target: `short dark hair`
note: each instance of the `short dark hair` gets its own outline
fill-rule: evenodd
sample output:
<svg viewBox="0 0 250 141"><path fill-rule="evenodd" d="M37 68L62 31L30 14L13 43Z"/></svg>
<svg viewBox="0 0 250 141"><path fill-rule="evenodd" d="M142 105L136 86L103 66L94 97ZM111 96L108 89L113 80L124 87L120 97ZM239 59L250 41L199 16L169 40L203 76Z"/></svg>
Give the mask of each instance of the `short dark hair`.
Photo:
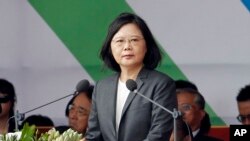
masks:
<svg viewBox="0 0 250 141"><path fill-rule="evenodd" d="M14 112L16 100L16 95L14 87L12 83L5 79L2 79L1 77L0 82L0 93L6 94L6 95L11 102L11 105L9 113L9 118L14 116ZM9 122L9 129L7 130L11 131L14 131L15 127L15 123L14 118L11 118Z"/></svg>
<svg viewBox="0 0 250 141"><path fill-rule="evenodd" d="M196 85L192 82L187 80L177 80L175 81L176 87L176 89L190 88L195 90L198 91L198 89Z"/></svg>
<svg viewBox="0 0 250 141"><path fill-rule="evenodd" d="M54 124L52 120L52 119L47 116L42 115L38 114L40 115L31 115L25 119L22 123L21 127L22 129L27 122L29 125L42 126L54 126Z"/></svg>
<svg viewBox="0 0 250 141"><path fill-rule="evenodd" d="M110 24L106 38L102 46L101 52L100 53L100 57L103 61L106 66L111 69L117 72L121 71L119 66L117 62L115 60L112 54L110 45L113 37L119 30L121 27L127 24L132 23L136 24L138 26L142 33L146 43L147 51L144 58L143 62L145 68L152 69L156 68L160 62L162 58L160 50L155 40L154 39L152 34L150 30L144 20L140 17L134 14L130 13L122 13Z"/></svg>
<svg viewBox="0 0 250 141"><path fill-rule="evenodd" d="M184 88L182 89L178 89L176 90L176 94L187 93L191 94L195 96L194 102L202 109L204 110L205 108L205 100L203 96L201 95L203 94L199 94L201 93L191 88Z"/></svg>
<svg viewBox="0 0 250 141"><path fill-rule="evenodd" d="M95 86L90 84L88 89L86 90L80 91L77 93L85 92L87 97L88 97L89 100L92 100L92 94L94 87ZM79 94L75 95L71 98L66 107L65 112L65 116L68 117L69 115L69 107L73 102L74 100L78 95Z"/></svg>
<svg viewBox="0 0 250 141"><path fill-rule="evenodd" d="M236 99L238 102L242 102L250 100L250 84L247 85L240 89L240 90L236 98Z"/></svg>

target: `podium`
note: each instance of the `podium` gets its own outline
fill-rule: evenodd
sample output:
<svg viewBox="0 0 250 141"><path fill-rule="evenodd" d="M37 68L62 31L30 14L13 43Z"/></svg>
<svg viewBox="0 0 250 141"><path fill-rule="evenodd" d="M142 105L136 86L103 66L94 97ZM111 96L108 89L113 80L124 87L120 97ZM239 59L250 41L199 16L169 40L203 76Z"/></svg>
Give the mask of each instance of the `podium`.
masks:
<svg viewBox="0 0 250 141"><path fill-rule="evenodd" d="M208 134L210 136L211 136L221 139L225 141L229 141L230 133L230 131L229 126L211 126L211 128Z"/></svg>

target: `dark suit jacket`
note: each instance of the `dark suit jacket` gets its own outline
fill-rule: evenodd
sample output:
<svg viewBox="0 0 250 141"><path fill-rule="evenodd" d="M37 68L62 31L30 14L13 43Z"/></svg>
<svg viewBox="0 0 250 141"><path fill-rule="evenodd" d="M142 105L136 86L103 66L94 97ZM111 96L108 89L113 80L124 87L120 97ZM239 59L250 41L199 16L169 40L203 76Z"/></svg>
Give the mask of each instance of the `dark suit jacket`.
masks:
<svg viewBox="0 0 250 141"><path fill-rule="evenodd" d="M133 93L130 93L123 108L121 119L118 131L118 134L116 131L116 102L117 86L119 77L119 73L100 81L96 83L93 94L92 101L92 110L89 117L88 128L85 138L89 141L158 141L168 141L173 126L173 122L172 115L162 109L151 103L142 97ZM175 93L175 86L174 82L171 78L164 74L157 71L152 70L148 70L143 68L138 75L136 80L137 84L137 90L144 95L152 99L161 105L168 109L172 111L176 107L177 103L177 99Z"/></svg>
<svg viewBox="0 0 250 141"><path fill-rule="evenodd" d="M209 136L199 133L193 138L193 141L223 141L223 140L213 137Z"/></svg>

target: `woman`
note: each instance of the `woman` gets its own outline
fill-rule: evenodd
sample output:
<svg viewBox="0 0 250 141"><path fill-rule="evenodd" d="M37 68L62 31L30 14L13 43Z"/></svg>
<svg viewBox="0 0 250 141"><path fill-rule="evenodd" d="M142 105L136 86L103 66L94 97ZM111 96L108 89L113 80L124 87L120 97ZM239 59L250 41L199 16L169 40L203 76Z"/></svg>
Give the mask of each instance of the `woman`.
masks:
<svg viewBox="0 0 250 141"><path fill-rule="evenodd" d="M121 13L110 25L106 39L101 49L100 56L106 66L116 72L115 74L96 83L93 94L92 103L92 110L90 114L86 136L86 140L111 141L166 141L169 139L173 124L172 115L141 97L132 93L127 89L125 84L128 79L132 79L136 81L138 86L137 88L139 92L152 99L158 103L171 110L176 107L175 84L173 80L166 75L155 70L161 59L160 51L149 29L143 19L136 15L128 13Z"/></svg>
<svg viewBox="0 0 250 141"><path fill-rule="evenodd" d="M4 79L0 79L0 134L8 133L9 132L13 132L15 128L15 122L13 117L14 115L14 109L16 100L16 96L15 92L14 87L10 82Z"/></svg>

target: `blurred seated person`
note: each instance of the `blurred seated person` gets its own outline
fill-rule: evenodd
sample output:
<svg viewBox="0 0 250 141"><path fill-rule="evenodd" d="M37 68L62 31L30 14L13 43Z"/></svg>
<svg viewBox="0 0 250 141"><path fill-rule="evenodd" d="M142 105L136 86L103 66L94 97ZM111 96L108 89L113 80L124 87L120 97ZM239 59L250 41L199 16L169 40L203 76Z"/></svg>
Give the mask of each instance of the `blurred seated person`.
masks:
<svg viewBox="0 0 250 141"><path fill-rule="evenodd" d="M246 87L241 88L236 98L238 107L239 115L238 114L237 118L239 121L240 122L244 125L250 125L250 84L248 85L244 86Z"/></svg>
<svg viewBox="0 0 250 141"><path fill-rule="evenodd" d="M214 137L208 136L207 133L209 132L211 125L209 117L205 110L205 101L204 97L200 94L196 85L189 81L182 80L178 81L177 79L176 84L176 91L178 104L178 108L182 113L182 117L184 121L188 124L191 129L193 137L193 141L219 141L221 140Z"/></svg>
<svg viewBox="0 0 250 141"><path fill-rule="evenodd" d="M185 89L188 88L192 89L196 91L199 91L198 88L193 82L185 80L176 80L175 82L176 86L176 90L180 89L184 89L183 88ZM201 120L200 133L204 134L208 134L211 127L211 124L209 115L205 110L205 115L203 119Z"/></svg>
<svg viewBox="0 0 250 141"><path fill-rule="evenodd" d="M50 128L54 127L54 125L53 121L49 117L41 115L32 115L30 116L29 116L23 120L20 128L22 129L25 124L28 123L30 125L35 125L37 127L52 127Z"/></svg>
<svg viewBox="0 0 250 141"><path fill-rule="evenodd" d="M0 79L0 134L2 134L10 132L14 132L15 128L15 121L13 115L14 117L14 112L16 100L16 96L14 87L12 83L4 79Z"/></svg>
<svg viewBox="0 0 250 141"><path fill-rule="evenodd" d="M62 133L68 129L69 128L70 128L80 133L84 136L87 128L88 118L91 107L91 103L93 88L95 86L91 85L90 85L88 89L80 91L79 92L79 93L72 98L68 103L66 107L65 114L68 119L68 126L60 126L56 127L56 131L57 130L61 133Z"/></svg>
<svg viewBox="0 0 250 141"><path fill-rule="evenodd" d="M174 135L172 132L170 139L170 141L192 141L193 140L193 136L191 132L190 126L184 121L179 118L177 120L177 136L176 140L174 140ZM198 91L198 90L197 86L193 83L189 81L183 80L176 80L175 82L176 86L176 90L179 89L188 88L193 89Z"/></svg>

